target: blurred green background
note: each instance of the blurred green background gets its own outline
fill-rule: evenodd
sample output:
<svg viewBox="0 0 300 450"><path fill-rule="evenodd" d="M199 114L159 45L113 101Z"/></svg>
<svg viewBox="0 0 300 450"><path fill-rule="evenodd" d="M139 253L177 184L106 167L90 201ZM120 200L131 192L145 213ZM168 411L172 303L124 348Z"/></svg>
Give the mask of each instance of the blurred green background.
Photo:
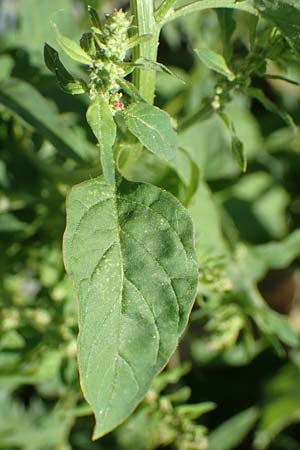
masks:
<svg viewBox="0 0 300 450"><path fill-rule="evenodd" d="M131 176L169 189L188 206L195 224L200 273L199 297L192 313L190 325L179 348L143 403L129 420L110 435L96 442L91 441L93 418L82 397L78 380L76 358L77 313L75 297L62 263L61 245L65 222L65 196L71 185L99 173L94 164L98 153L85 119L88 98L63 94L43 62L43 45L45 41L57 48L50 20L55 21L66 36L77 39L88 26L87 2L78 0L0 0L0 278L0 449L11 450L149 450L164 447L181 450L220 450L241 449L300 450L300 444L300 271L299 267L300 245L300 135L275 114L264 109L258 101L240 93L234 94L225 111L234 124L237 135L244 144L248 160L248 171L242 174L232 155L230 137L224 122L216 114L180 132L180 151L172 169L145 152ZM232 52L234 64L241 65L249 53L248 36L252 16L237 12L231 15L235 25L231 37L226 36L215 11L211 10L180 19L163 28L158 59L176 72L185 83L164 73L158 73L156 103L179 121L196 111L204 98L213 96L218 77L206 68L194 54L193 48L207 47L219 52ZM251 83L295 119L297 125L300 121L300 86L254 76ZM300 61L283 52L268 62L269 73L284 73L300 83ZM126 7L128 2L89 0L102 16L115 8ZM69 68L80 75L82 69L63 56ZM267 25L262 21L257 29L262 42ZM197 412L187 405L200 403Z"/></svg>

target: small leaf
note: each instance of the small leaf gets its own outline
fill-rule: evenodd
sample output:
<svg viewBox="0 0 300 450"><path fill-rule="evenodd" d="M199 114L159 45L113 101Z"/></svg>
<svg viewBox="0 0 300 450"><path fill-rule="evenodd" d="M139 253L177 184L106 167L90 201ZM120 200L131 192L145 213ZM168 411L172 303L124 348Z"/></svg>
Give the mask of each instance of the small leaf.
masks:
<svg viewBox="0 0 300 450"><path fill-rule="evenodd" d="M247 160L243 143L242 142L236 134L235 128L231 120L226 114L222 113L219 113L220 117L222 118L230 133L231 139L231 146L232 152L235 158L235 159L243 172L246 172L247 168Z"/></svg>
<svg viewBox="0 0 300 450"><path fill-rule="evenodd" d="M185 84L185 81L180 78L177 74L172 71L167 67L161 63L155 62L143 57L141 57L134 61L133 66L137 68L140 68L147 71L164 72L173 77L181 81L181 82Z"/></svg>
<svg viewBox="0 0 300 450"><path fill-rule="evenodd" d="M215 409L217 405L215 403L211 402L202 402L204 403L195 404L191 404L181 405L176 408L176 411L179 416L185 416L193 420L197 419L198 418L204 414L211 411Z"/></svg>
<svg viewBox="0 0 300 450"><path fill-rule="evenodd" d="M95 27L99 30L101 30L101 24L99 16L97 12L92 6L88 5L88 11L92 25Z"/></svg>
<svg viewBox="0 0 300 450"><path fill-rule="evenodd" d="M234 81L235 77L234 73L230 70L223 56L211 50L204 48L200 49L195 49L196 53L203 63L210 69L226 77L230 81Z"/></svg>
<svg viewBox="0 0 300 450"><path fill-rule="evenodd" d="M52 47L49 44L45 43L44 46L44 57L45 63L47 67L52 73L56 74L56 70L59 69L63 74L66 79L72 80L73 78L72 76L63 65L60 60L58 52Z"/></svg>
<svg viewBox="0 0 300 450"><path fill-rule="evenodd" d="M80 46L85 52L94 57L96 56L97 52L95 43L93 35L93 33L89 32L87 32L83 34L80 40Z"/></svg>
<svg viewBox="0 0 300 450"><path fill-rule="evenodd" d="M118 78L117 81L122 90L134 100L138 102L143 102L143 99L140 94L138 90L134 85L134 84L130 82L123 78Z"/></svg>
<svg viewBox="0 0 300 450"><path fill-rule="evenodd" d="M98 141L100 148L100 156L104 177L107 183L114 183L115 178L115 174L113 154L113 147L116 137L116 126L109 105L101 95L98 95L89 107L87 111L87 120Z"/></svg>
<svg viewBox="0 0 300 450"><path fill-rule="evenodd" d="M124 112L124 118L130 132L135 135L146 148L153 153L168 160L172 159L177 148L177 135L173 128L172 128L170 116L165 112L156 107L150 105L146 103L134 103Z"/></svg>
<svg viewBox="0 0 300 450"><path fill-rule="evenodd" d="M185 328L196 293L198 273L194 250L192 222L187 212L171 194L154 186L140 183L131 183L119 178L117 186L105 183L102 176L73 187L67 201L67 227L64 237L64 260L68 272L73 277L79 301L79 326L78 355L82 389L96 416L94 439L101 437L123 422L146 394L154 378L165 365L178 344L179 339Z"/></svg>
<svg viewBox="0 0 300 450"><path fill-rule="evenodd" d="M232 137L232 151L235 158L240 167L243 172L246 172L247 168L247 159L245 153L244 146L240 139L234 134Z"/></svg>
<svg viewBox="0 0 300 450"><path fill-rule="evenodd" d="M128 49L133 48L137 45L149 41L150 38L151 40L152 34L146 34L142 35L136 34L129 38L128 45Z"/></svg>
<svg viewBox="0 0 300 450"><path fill-rule="evenodd" d="M75 80L72 76L63 65L60 60L58 52L49 45L50 44L45 43L44 50L44 57L46 65L51 72L55 74L60 87L65 92L71 94L81 94L87 91L87 87L83 80Z"/></svg>
<svg viewBox="0 0 300 450"><path fill-rule="evenodd" d="M278 336L282 342L289 346L293 347L297 347L299 344L299 338L296 333L291 326L286 316L282 315L275 311L270 309L265 315L264 319L271 332Z"/></svg>
<svg viewBox="0 0 300 450"><path fill-rule="evenodd" d="M58 29L58 27L53 23L53 27L56 34L56 38L58 43L68 56L74 60L86 65L91 65L93 61L91 57L74 41L62 35Z"/></svg>
<svg viewBox="0 0 300 450"><path fill-rule="evenodd" d="M287 123L290 126L296 131L297 127L294 122L292 117L285 111L281 110L275 103L265 96L265 94L260 89L251 87L247 89L247 93L253 98L257 100L264 106L266 110L275 114L276 114L281 117L283 121Z"/></svg>

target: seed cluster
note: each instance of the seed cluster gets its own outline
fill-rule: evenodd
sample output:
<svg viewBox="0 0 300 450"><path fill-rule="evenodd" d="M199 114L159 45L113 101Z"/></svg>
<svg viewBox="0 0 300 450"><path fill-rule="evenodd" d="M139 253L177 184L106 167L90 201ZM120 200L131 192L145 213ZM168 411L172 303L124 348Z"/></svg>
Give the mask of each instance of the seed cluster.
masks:
<svg viewBox="0 0 300 450"><path fill-rule="evenodd" d="M102 29L93 27L90 36L90 40L88 52L93 57L93 65L91 68L89 88L89 93L92 100L100 91L103 96L111 106L114 111L122 108L123 104L121 100L122 95L118 81L126 76L126 70L124 62L128 48L129 39L128 36L128 30L131 24L131 20L121 9L107 16L107 19Z"/></svg>

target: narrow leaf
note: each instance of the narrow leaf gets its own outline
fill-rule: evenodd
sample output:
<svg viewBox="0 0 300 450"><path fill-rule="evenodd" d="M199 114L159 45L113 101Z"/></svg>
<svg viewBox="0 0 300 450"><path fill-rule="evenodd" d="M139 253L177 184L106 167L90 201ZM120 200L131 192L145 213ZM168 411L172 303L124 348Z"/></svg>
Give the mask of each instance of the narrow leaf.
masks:
<svg viewBox="0 0 300 450"><path fill-rule="evenodd" d="M65 92L71 94L81 94L86 92L87 88L83 80L75 80L71 74L67 70L63 65L60 60L58 52L53 48L49 44L45 43L44 48L44 58L46 65L51 72L55 74L60 87Z"/></svg>
<svg viewBox="0 0 300 450"><path fill-rule="evenodd" d="M83 34L80 40L80 46L85 52L94 57L96 56L97 52L93 33L89 32L87 32Z"/></svg>
<svg viewBox="0 0 300 450"><path fill-rule="evenodd" d="M140 35L138 33L129 38L128 45L128 49L133 48L137 45L141 44L150 40L152 36L152 34L148 34Z"/></svg>
<svg viewBox="0 0 300 450"><path fill-rule="evenodd" d="M257 28L259 20L258 16L253 15L249 14L247 18L249 37L250 48L253 50L254 50L255 41L256 37Z"/></svg>
<svg viewBox="0 0 300 450"><path fill-rule="evenodd" d="M58 29L58 27L53 23L53 27L56 34L56 38L58 43L67 55L74 60L86 65L91 65L92 63L92 58L74 41L62 35Z"/></svg>
<svg viewBox="0 0 300 450"><path fill-rule="evenodd" d="M221 30L222 35L223 37L222 41L229 42L234 32L236 24L234 19L233 16L233 11L229 9L223 8L221 8L216 10L217 15Z"/></svg>
<svg viewBox="0 0 300 450"><path fill-rule="evenodd" d="M154 186L140 183L131 183L119 178L117 186L105 183L103 176L77 185L72 189L67 201L67 227L64 237L64 259L67 270L73 277L79 301L79 326L78 355L82 389L96 416L94 440L109 432L124 420L142 399L148 390L153 379L164 366L175 349L186 326L197 288L197 266L195 260L192 223L188 213L172 195Z"/></svg>
<svg viewBox="0 0 300 450"><path fill-rule="evenodd" d="M74 159L80 162L91 160L94 156L92 148L86 140L75 135L72 130L65 126L60 119L59 115L50 105L47 99L42 96L33 86L19 79L10 78L9 80L3 80L1 84L0 93L0 103L8 108L25 122L36 129L39 134L49 140L57 150L63 155Z"/></svg>
<svg viewBox="0 0 300 450"><path fill-rule="evenodd" d="M222 40L223 46L223 52L226 58L226 59L230 59L232 54L232 36L235 30L236 24L235 19L234 21L233 11L229 9L224 8L216 9L216 12L218 19L221 31Z"/></svg>
<svg viewBox="0 0 300 450"><path fill-rule="evenodd" d="M146 103L135 103L128 108L124 114L125 121L131 133L135 135L139 140L148 150L157 155L168 160L172 159L177 148L177 135L172 127L170 117L167 113L157 108Z"/></svg>
<svg viewBox="0 0 300 450"><path fill-rule="evenodd" d="M263 78L279 80L284 81L291 84L296 86L300 86L300 82L295 80L293 80L283 75L275 74L263 73L259 73L259 76L263 77Z"/></svg>
<svg viewBox="0 0 300 450"><path fill-rule="evenodd" d="M265 95L260 89L251 87L247 89L247 93L253 98L254 98L260 102L265 108L267 110L281 117L284 122L285 122L295 130L297 130L297 127L294 122L292 117L285 111L281 110L277 105L268 98Z"/></svg>
<svg viewBox="0 0 300 450"><path fill-rule="evenodd" d="M215 409L217 405L215 403L211 402L202 402L204 403L195 404L191 404L181 405L177 407L176 406L176 411L179 416L185 416L193 420L197 419L204 414L211 411Z"/></svg>
<svg viewBox="0 0 300 450"><path fill-rule="evenodd" d="M113 153L113 147L116 137L116 126L109 106L103 97L98 95L89 107L87 111L87 120L98 141L100 148L100 158L105 180L109 183L114 183L115 175Z"/></svg>
<svg viewBox="0 0 300 450"><path fill-rule="evenodd" d="M101 24L99 16L97 12L92 6L88 5L88 11L92 25L98 29L101 30Z"/></svg>
<svg viewBox="0 0 300 450"><path fill-rule="evenodd" d="M246 172L247 168L247 159L245 153L244 146L241 140L234 134L232 137L232 151L235 158L240 167L243 172Z"/></svg>
<svg viewBox="0 0 300 450"><path fill-rule="evenodd" d="M130 82L123 78L118 78L117 81L122 90L134 100L138 102L142 102L144 101L140 94L138 90L134 85L134 84Z"/></svg>
<svg viewBox="0 0 300 450"><path fill-rule="evenodd" d="M247 166L247 160L243 143L242 142L239 138L236 133L235 128L231 120L226 114L220 112L219 116L221 117L228 129L231 137L231 146L232 152L235 158L235 159L243 172L246 172Z"/></svg>
<svg viewBox="0 0 300 450"><path fill-rule="evenodd" d="M227 65L227 64L223 56L211 50L204 48L200 49L195 49L196 53L202 62L210 69L226 77L229 81L233 81L235 78L234 74Z"/></svg>
<svg viewBox="0 0 300 450"><path fill-rule="evenodd" d="M258 418L259 414L258 410L256 408L252 407L237 414L222 424L215 430L210 434L209 439L209 448L216 450L230 450L237 447L243 440L247 435L253 427Z"/></svg>
<svg viewBox="0 0 300 450"><path fill-rule="evenodd" d="M143 57L139 57L133 64L134 67L139 68L140 68L147 71L164 72L173 77L179 80L183 83L185 83L177 74L172 71L167 67L164 64L149 60L149 59Z"/></svg>

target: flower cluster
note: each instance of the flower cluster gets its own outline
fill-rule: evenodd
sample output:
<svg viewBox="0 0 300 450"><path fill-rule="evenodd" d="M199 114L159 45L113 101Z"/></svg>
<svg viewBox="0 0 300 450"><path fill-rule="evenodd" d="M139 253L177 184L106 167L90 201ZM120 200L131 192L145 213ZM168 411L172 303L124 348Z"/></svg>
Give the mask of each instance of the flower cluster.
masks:
<svg viewBox="0 0 300 450"><path fill-rule="evenodd" d="M102 29L94 27L92 29L92 42L88 53L95 52L93 59L94 63L91 69L89 88L89 94L92 100L100 92L108 102L115 110L122 109L122 95L118 80L126 77L126 66L124 62L128 48L129 43L128 32L131 22L130 18L120 9L108 16Z"/></svg>

